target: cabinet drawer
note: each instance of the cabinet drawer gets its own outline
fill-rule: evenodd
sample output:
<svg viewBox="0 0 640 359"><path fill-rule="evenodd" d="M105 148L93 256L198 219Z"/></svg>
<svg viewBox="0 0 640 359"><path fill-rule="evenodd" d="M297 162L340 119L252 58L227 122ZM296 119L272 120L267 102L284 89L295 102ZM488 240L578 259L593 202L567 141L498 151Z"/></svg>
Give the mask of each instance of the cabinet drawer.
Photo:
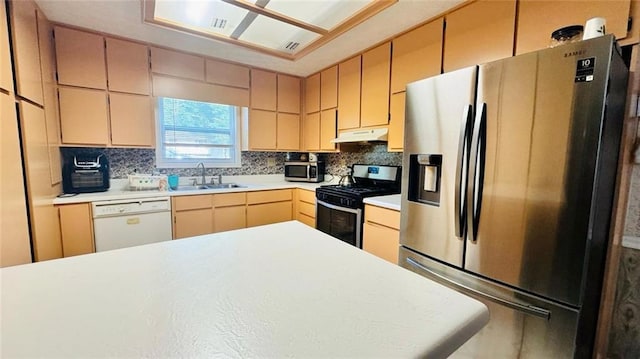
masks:
<svg viewBox="0 0 640 359"><path fill-rule="evenodd" d="M305 202L300 202L298 208L298 213L306 215L315 218L315 213L316 209L314 204L304 203Z"/></svg>
<svg viewBox="0 0 640 359"><path fill-rule="evenodd" d="M370 223L364 223L363 250L395 264L398 264L399 242L399 231L386 227Z"/></svg>
<svg viewBox="0 0 640 359"><path fill-rule="evenodd" d="M212 204L211 195L196 195L194 196L181 196L173 198L173 208L177 211L199 209L211 208Z"/></svg>
<svg viewBox="0 0 640 359"><path fill-rule="evenodd" d="M292 189L285 189L283 190L259 191L247 193L247 203L250 204L266 203L284 201L292 201Z"/></svg>
<svg viewBox="0 0 640 359"><path fill-rule="evenodd" d="M213 195L213 206L216 207L234 206L241 205L246 205L246 192L240 192L238 193L231 193L217 194Z"/></svg>
<svg viewBox="0 0 640 359"><path fill-rule="evenodd" d="M315 228L315 219L314 217L310 217L306 215L300 213L297 218L297 220L313 228Z"/></svg>
<svg viewBox="0 0 640 359"><path fill-rule="evenodd" d="M400 224L400 212L375 206L367 205L365 207L365 222L371 222L376 223L395 229L399 230Z"/></svg>
<svg viewBox="0 0 640 359"><path fill-rule="evenodd" d="M312 191L299 189L298 192L298 197L300 202L304 202L314 204L315 206L315 202L316 198L315 195L315 191Z"/></svg>

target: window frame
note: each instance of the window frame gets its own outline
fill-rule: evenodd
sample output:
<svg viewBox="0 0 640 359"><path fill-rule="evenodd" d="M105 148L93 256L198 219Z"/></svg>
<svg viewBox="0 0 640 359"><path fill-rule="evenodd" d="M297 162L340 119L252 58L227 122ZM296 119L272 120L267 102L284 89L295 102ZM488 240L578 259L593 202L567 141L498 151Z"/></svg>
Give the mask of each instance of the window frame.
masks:
<svg viewBox="0 0 640 359"><path fill-rule="evenodd" d="M195 100L166 96L155 96L154 100L156 132L156 139L155 154L156 168L191 168L202 162L206 168L237 168L241 167L242 135L242 130L243 118L245 112L241 106L225 104L219 104L235 108L235 128L233 150L234 153L231 159L227 161L218 161L211 159L169 159L165 157L165 144L163 140L163 133L164 125L161 123L162 119L162 112L160 104L163 98L168 98L187 101L201 102L215 104L217 103L205 101Z"/></svg>

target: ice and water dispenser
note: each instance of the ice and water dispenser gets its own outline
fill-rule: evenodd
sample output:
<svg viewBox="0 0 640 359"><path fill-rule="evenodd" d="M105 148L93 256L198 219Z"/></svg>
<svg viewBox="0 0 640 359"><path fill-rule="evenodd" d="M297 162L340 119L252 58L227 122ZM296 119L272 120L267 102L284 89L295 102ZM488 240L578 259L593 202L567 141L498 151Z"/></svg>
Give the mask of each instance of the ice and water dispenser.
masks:
<svg viewBox="0 0 640 359"><path fill-rule="evenodd" d="M442 166L442 155L438 154L410 154L409 172L408 197L409 201L427 204L437 206L441 205L440 204Z"/></svg>

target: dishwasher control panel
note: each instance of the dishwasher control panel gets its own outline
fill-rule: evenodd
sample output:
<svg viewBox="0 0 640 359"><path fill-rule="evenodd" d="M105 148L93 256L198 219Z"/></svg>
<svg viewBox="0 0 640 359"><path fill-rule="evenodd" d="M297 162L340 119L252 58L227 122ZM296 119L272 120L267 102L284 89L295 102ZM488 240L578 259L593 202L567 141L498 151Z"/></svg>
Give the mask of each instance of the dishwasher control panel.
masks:
<svg viewBox="0 0 640 359"><path fill-rule="evenodd" d="M129 200L106 201L92 202L93 216L95 218L110 216L122 216L143 213L148 213L170 211L171 209L170 201L169 197L163 197L159 198L149 198Z"/></svg>

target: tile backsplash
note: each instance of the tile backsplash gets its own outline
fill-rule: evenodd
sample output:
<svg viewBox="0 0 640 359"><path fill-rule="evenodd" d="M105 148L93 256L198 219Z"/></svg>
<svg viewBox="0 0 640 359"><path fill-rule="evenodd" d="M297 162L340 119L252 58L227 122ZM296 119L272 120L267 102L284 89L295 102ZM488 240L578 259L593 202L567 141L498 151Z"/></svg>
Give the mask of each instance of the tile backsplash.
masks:
<svg viewBox="0 0 640 359"><path fill-rule="evenodd" d="M99 151L105 153L109 161L111 169L111 178L118 179L127 178L127 174L138 173L148 173L177 174L183 176L198 176L201 172L195 168L155 168L155 149L109 148L81 148L69 147L61 149L63 156L76 153L80 154ZM347 168L353 164L401 165L402 159L402 153L388 153L386 144L375 144L351 147L350 152L331 153L323 155L326 165L326 173L333 175L343 175L347 173ZM241 175L283 174L286 154L282 152L241 152L241 159L242 167L236 168L206 168L207 176L221 174L226 176ZM268 166L268 158L272 158L276 161L274 166Z"/></svg>

